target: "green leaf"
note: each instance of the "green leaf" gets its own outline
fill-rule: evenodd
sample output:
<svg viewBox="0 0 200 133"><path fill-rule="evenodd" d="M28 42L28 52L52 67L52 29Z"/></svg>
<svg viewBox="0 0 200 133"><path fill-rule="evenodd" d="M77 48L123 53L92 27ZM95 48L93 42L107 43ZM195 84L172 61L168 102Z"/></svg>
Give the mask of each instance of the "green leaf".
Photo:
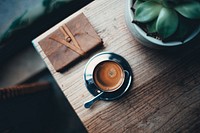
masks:
<svg viewBox="0 0 200 133"><path fill-rule="evenodd" d="M157 32L161 35L161 38L162 36L164 40L165 39L172 35L176 30L178 26L178 17L177 13L173 10L168 8L162 8L162 9L159 15L157 20L156 27Z"/></svg>
<svg viewBox="0 0 200 133"><path fill-rule="evenodd" d="M191 34L198 25L198 22L195 22L190 19L188 19L182 16L179 16L179 24L176 32L175 33L174 37L178 40L180 41L184 41L187 36Z"/></svg>
<svg viewBox="0 0 200 133"><path fill-rule="evenodd" d="M156 29L156 25L157 19L154 20L146 24L148 33L153 33L157 32Z"/></svg>
<svg viewBox="0 0 200 133"><path fill-rule="evenodd" d="M163 1L161 0L150 0L158 3L161 3Z"/></svg>
<svg viewBox="0 0 200 133"><path fill-rule="evenodd" d="M161 5L155 2L149 1L142 3L136 8L135 17L136 21L146 23L144 22L149 22L155 19L158 15L162 7Z"/></svg>
<svg viewBox="0 0 200 133"><path fill-rule="evenodd" d="M191 2L187 2L182 4L175 7L175 10L185 17L187 18L194 19L200 19L200 2L198 1L199 2L195 1L189 1Z"/></svg>
<svg viewBox="0 0 200 133"><path fill-rule="evenodd" d="M143 0L136 0L133 6L134 9L136 9L140 4L144 2Z"/></svg>
<svg viewBox="0 0 200 133"><path fill-rule="evenodd" d="M152 1L160 3L162 1L160 0L143 0L146 1Z"/></svg>
<svg viewBox="0 0 200 133"><path fill-rule="evenodd" d="M183 18L185 17L180 16L179 19L180 22L177 28L177 32L176 30L175 35L177 39L178 40L183 41L187 34L190 32L191 26L187 26L190 24L187 20L188 19Z"/></svg>

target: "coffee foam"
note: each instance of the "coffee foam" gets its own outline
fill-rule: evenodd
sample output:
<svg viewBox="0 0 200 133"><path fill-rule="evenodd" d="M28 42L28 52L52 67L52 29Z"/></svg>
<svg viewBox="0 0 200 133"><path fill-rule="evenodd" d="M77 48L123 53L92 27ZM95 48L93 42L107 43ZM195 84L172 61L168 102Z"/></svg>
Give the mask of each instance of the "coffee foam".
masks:
<svg viewBox="0 0 200 133"><path fill-rule="evenodd" d="M117 63L113 61L105 61L100 63L95 67L94 72L94 81L95 83L101 90L106 91L113 91L119 88L122 84L124 80L124 73L122 67Z"/></svg>

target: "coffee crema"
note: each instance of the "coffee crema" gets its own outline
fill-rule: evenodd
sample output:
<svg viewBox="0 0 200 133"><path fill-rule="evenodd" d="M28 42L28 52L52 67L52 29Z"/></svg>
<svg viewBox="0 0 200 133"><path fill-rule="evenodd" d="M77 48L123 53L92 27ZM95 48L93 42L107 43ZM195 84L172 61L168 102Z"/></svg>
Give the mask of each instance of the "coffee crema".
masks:
<svg viewBox="0 0 200 133"><path fill-rule="evenodd" d="M106 91L113 91L119 88L122 84L124 80L124 74L123 70L119 64L113 61L106 61L102 62L95 67L94 72L94 81L95 83L101 90Z"/></svg>

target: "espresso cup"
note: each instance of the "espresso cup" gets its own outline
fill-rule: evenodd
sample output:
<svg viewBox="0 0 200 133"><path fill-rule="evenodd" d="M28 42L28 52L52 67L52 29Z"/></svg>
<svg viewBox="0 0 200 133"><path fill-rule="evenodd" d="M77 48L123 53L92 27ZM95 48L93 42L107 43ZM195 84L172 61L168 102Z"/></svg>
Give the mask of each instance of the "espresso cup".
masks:
<svg viewBox="0 0 200 133"><path fill-rule="evenodd" d="M125 74L122 67L117 62L113 61L105 61L98 63L94 70L93 77L95 85L101 90L105 92L112 92L117 90L121 87L123 83L125 78Z"/></svg>

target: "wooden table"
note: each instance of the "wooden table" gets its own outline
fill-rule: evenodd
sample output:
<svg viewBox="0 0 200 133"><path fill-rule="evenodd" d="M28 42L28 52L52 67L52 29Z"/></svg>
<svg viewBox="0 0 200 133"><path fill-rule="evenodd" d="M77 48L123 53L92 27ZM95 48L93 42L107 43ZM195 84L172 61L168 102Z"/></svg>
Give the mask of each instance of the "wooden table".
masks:
<svg viewBox="0 0 200 133"><path fill-rule="evenodd" d="M71 16L67 18L37 38L33 41L36 48L47 65L49 69L65 95L89 132L94 133L119 133L126 132L130 133L145 132L159 132L163 133L176 132L198 132L200 128L200 49L199 45L189 46L176 52L167 52L149 49L143 46L136 41L135 40L126 27L124 16L125 0L96 0ZM83 105L85 101L92 99L93 97L87 90L84 84L83 78L83 69L89 58L86 58L68 70L63 73L56 72L43 52L37 42L43 38L47 34L75 16L81 12L84 13L104 42L105 48L99 50L91 55L91 56L102 51L107 51L114 52L121 55L127 59L131 66L134 74L134 80L133 85L127 95L118 100L110 102L102 101L97 102L91 109L85 109Z"/></svg>

